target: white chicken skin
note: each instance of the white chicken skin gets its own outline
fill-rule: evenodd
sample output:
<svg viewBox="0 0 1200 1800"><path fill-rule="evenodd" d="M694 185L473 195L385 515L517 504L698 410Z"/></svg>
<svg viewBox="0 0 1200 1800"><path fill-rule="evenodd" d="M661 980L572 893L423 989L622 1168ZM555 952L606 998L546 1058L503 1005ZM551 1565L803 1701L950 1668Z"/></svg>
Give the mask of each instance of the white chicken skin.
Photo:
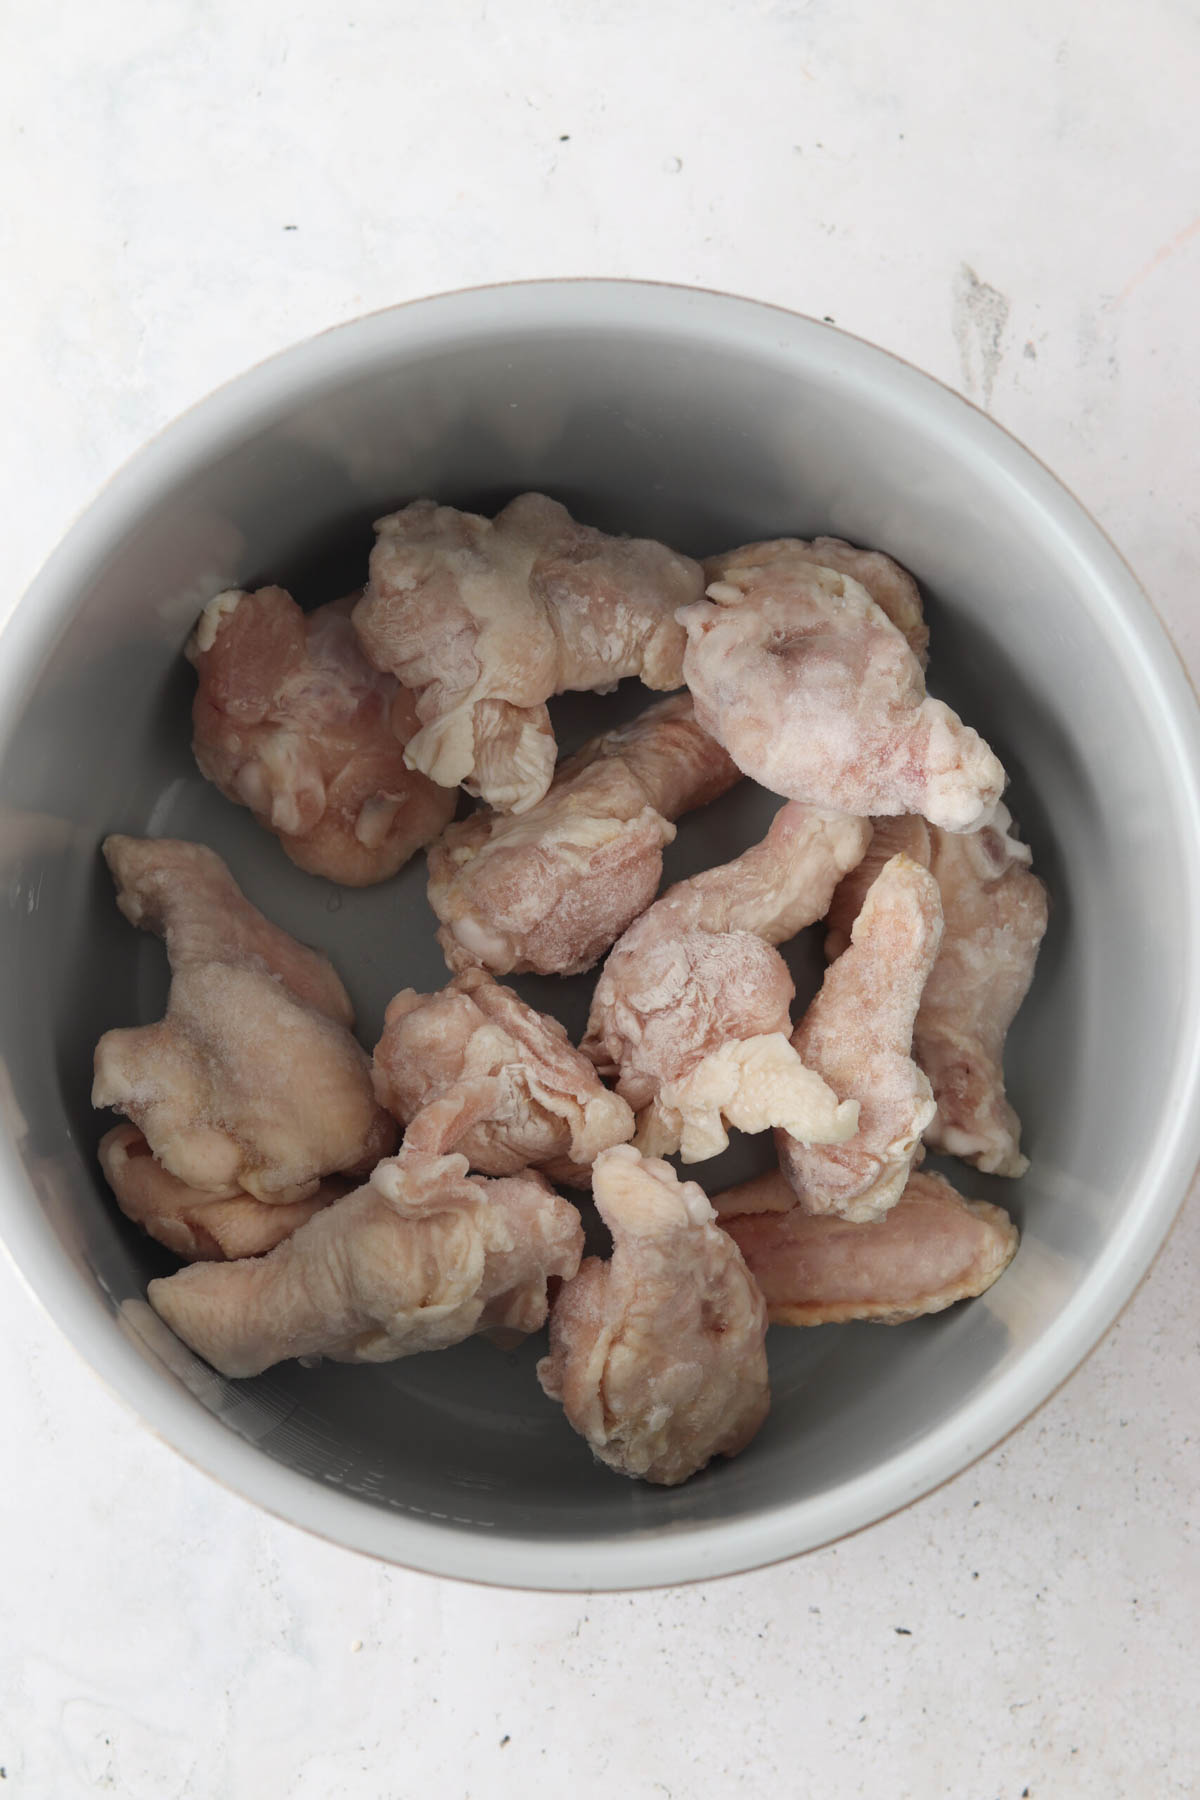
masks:
<svg viewBox="0 0 1200 1800"><path fill-rule="evenodd" d="M1005 1092L1003 1061L1007 1032L1029 988L1048 917L1046 891L1030 868L1031 852L1016 836L1009 811L1001 804L980 831L964 837L936 830L915 817L875 820L871 845L863 864L842 881L830 907L827 952L836 955L862 902L864 878L899 847L930 868L939 888L945 921L941 949L926 983L914 1026L913 1055L930 1080L936 1110L924 1133L928 1146L954 1155L991 1174L1018 1178L1029 1165L1020 1148L1020 1122Z"/></svg>
<svg viewBox="0 0 1200 1800"><path fill-rule="evenodd" d="M813 564L806 553L780 554L776 545L762 564L753 561L755 545L707 562L707 598L680 613L689 635L683 670L702 726L720 741L743 771L776 793L817 806L857 815L917 812L949 831L971 831L983 823L1002 792L1005 771L986 744L943 703L927 696L920 661L896 625L853 576Z"/></svg>
<svg viewBox="0 0 1200 1800"><path fill-rule="evenodd" d="M405 748L418 726L414 697L390 675L374 669L364 655L350 621L355 595L305 614L283 589L268 586L255 592L227 590L208 604L186 649L200 681L193 707L193 748L200 770L229 799L250 809L300 868L343 885L361 886L387 879L442 830L453 815L458 795L405 765Z"/></svg>
<svg viewBox="0 0 1200 1800"><path fill-rule="evenodd" d="M432 996L403 989L388 1006L383 1034L373 1056L376 1098L408 1128L407 1144L439 1155L454 1150L466 1155L472 1168L495 1177L538 1166L553 1180L580 1187L590 1185L590 1166L599 1152L632 1137L636 1121L628 1104L602 1084L589 1060L570 1043L563 1025L532 1008L481 970L469 970Z"/></svg>
<svg viewBox="0 0 1200 1800"><path fill-rule="evenodd" d="M282 1204L267 1204L243 1192L227 1199L188 1187L166 1171L152 1155L149 1144L137 1127L127 1123L111 1129L100 1141L98 1156L107 1181L125 1215L185 1261L234 1259L264 1254L347 1190L347 1181L336 1177L326 1178L310 1198Z"/></svg>
<svg viewBox="0 0 1200 1800"><path fill-rule="evenodd" d="M432 1156L405 1146L376 1167L367 1183L317 1214L267 1255L234 1262L197 1264L149 1284L149 1302L181 1340L226 1377L250 1377L288 1358L322 1356L345 1362L382 1362L455 1344L480 1331L521 1337L543 1326L548 1311L548 1280L569 1280L578 1269L584 1243L577 1211L534 1172L493 1181L470 1176L464 1156Z"/></svg>
<svg viewBox="0 0 1200 1800"><path fill-rule="evenodd" d="M653 899L661 880L663 847L675 838L673 822L684 812L711 802L742 778L726 752L696 724L690 695L680 694L655 704L632 722L593 739L558 767L546 796L521 817L482 809L452 825L428 852L430 903L442 924L437 936L451 970L482 966L494 973L576 974L590 968Z"/></svg>
<svg viewBox="0 0 1200 1800"><path fill-rule="evenodd" d="M227 1199L246 1193L269 1204L308 1200L328 1174L363 1174L396 1145L396 1126L373 1097L369 1059L351 1035L352 1012L346 992L328 960L268 922L242 894L221 858L204 846L173 840L114 836L102 847L116 882L119 907L131 922L164 937L173 974L166 1016L159 1024L106 1032L96 1048L93 1105L119 1109L140 1129L162 1169L188 1187Z"/></svg>
<svg viewBox="0 0 1200 1800"><path fill-rule="evenodd" d="M681 1183L670 1166L623 1146L601 1153L594 1168L595 1203L614 1240L611 1260L589 1259L557 1296L550 1322L550 1353L538 1365L539 1382L601 1461L620 1473L667 1486L685 1481L716 1455L733 1456L745 1448L766 1419L770 1397L765 1349L766 1305L731 1237L717 1227L712 1207L698 1184Z"/></svg>
<svg viewBox="0 0 1200 1800"><path fill-rule="evenodd" d="M543 797L553 776L556 748L545 700L566 690L607 690L629 675L663 691L681 686L684 633L674 614L704 591L700 565L654 542L613 537L573 521L564 507L543 495L525 493L491 520L421 499L378 522L367 587L352 617L369 660L414 690L421 727L406 746L407 762L443 786L464 785L499 811L525 813Z"/></svg>
<svg viewBox="0 0 1200 1800"><path fill-rule="evenodd" d="M858 1102L842 1102L788 1044L794 984L775 946L824 915L836 884L863 854L869 838L869 822L791 804L778 811L764 840L733 861L676 884L626 931L611 953L596 986L583 1050L639 1113L638 1147L655 1156L680 1151L684 1162L701 1161L727 1147L727 1125L751 1132L781 1125L804 1142L842 1142L857 1129Z"/></svg>
<svg viewBox="0 0 1200 1800"><path fill-rule="evenodd" d="M1006 1212L987 1202L965 1200L941 1176L919 1171L911 1174L900 1200L879 1220L857 1223L833 1214L811 1215L800 1208L782 1172L773 1171L712 1198L722 1226L733 1237L766 1300L771 1324L807 1326L863 1320L892 1325L938 1311L987 1291L1008 1265L1018 1246L1018 1231Z"/></svg>
<svg viewBox="0 0 1200 1800"><path fill-rule="evenodd" d="M853 1220L878 1218L899 1199L935 1105L929 1082L912 1057L914 1020L943 935L939 886L925 868L901 854L885 864L868 891L846 951L829 966L822 987L791 1036L792 1046L843 1100L859 1101L858 1129L846 1142L824 1145L796 1142L784 1132L776 1133L780 1165L805 1210L814 1213L834 1212Z"/></svg>

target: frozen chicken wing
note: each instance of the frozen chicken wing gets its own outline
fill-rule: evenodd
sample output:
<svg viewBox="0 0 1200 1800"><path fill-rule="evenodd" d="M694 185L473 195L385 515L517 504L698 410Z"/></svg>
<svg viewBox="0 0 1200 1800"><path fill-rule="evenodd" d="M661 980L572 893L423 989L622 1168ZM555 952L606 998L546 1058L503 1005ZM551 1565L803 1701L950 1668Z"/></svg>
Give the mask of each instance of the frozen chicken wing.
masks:
<svg viewBox="0 0 1200 1800"><path fill-rule="evenodd" d="M629 1105L603 1085L590 1061L571 1044L562 1025L531 1007L481 970L469 970L431 996L403 989L388 1006L384 1030L373 1057L376 1098L408 1128L407 1144L438 1155L455 1150L466 1156L472 1169L499 1177L535 1165L555 1180L587 1187L596 1154L633 1136L635 1119Z"/></svg>
<svg viewBox="0 0 1200 1800"><path fill-rule="evenodd" d="M300 943L271 922L244 896L223 860L207 846L182 840L109 835L101 847L114 881L117 907L130 923L163 938L173 973L188 966L227 962L260 970L286 989L297 1001L349 1027L353 1025L353 1011L347 991L326 955Z"/></svg>
<svg viewBox="0 0 1200 1800"><path fill-rule="evenodd" d="M826 954L840 955L874 874L899 850L930 869L938 883L945 921L941 947L925 987L914 1028L913 1054L930 1081L937 1109L924 1134L929 1147L959 1156L988 1173L1017 1177L1029 1166L1019 1147L1021 1125L1004 1091L1003 1062L1006 1034L1029 987L1048 915L1045 889L1030 869L1030 850L1017 838L1009 810L1001 802L980 831L964 836L943 832L914 816L876 819L871 843L864 861L839 884L827 917Z"/></svg>
<svg viewBox="0 0 1200 1800"><path fill-rule="evenodd" d="M480 1331L528 1334L546 1322L549 1279L569 1280L578 1268L584 1240L578 1213L536 1173L492 1181L469 1176L465 1157L431 1155L406 1147L377 1165L367 1183L318 1213L266 1256L237 1262L197 1264L149 1285L149 1302L177 1335L217 1370L232 1378L253 1376L287 1358L323 1356L346 1362L380 1362L452 1345Z"/></svg>
<svg viewBox="0 0 1200 1800"><path fill-rule="evenodd" d="M891 1325L938 1311L988 1290L1008 1265L1017 1250L1019 1233L1006 1212L988 1202L964 1200L942 1177L921 1171L911 1174L900 1200L881 1219L859 1223L833 1214L811 1215L797 1205L788 1183L778 1170L713 1197L722 1227L732 1236L764 1295L771 1323L804 1327L863 1319Z"/></svg>
<svg viewBox="0 0 1200 1800"><path fill-rule="evenodd" d="M1004 769L985 743L943 703L927 696L920 662L902 633L853 576L811 563L807 554L773 555L759 565L750 546L709 561L707 598L680 612L689 634L683 669L700 724L721 742L742 770L773 791L808 804L857 815L914 812L951 831L971 831L985 820L1004 787Z"/></svg>
<svg viewBox="0 0 1200 1800"><path fill-rule="evenodd" d="M104 1135L97 1151L102 1169L123 1213L150 1235L186 1261L221 1260L263 1255L345 1191L347 1183L336 1178L325 1179L310 1198L283 1204L267 1204L244 1192L224 1199L189 1187L172 1175L155 1159L145 1138L135 1125L121 1124Z"/></svg>
<svg viewBox="0 0 1200 1800"><path fill-rule="evenodd" d="M219 595L207 605L186 650L199 679L193 710L193 747L200 770L229 799L250 809L301 869L348 886L376 883L396 873L418 848L435 838L452 817L458 796L405 765L405 746L418 728L414 695L366 659L350 621L355 595L305 614L285 590L271 586L252 593L234 589Z"/></svg>
<svg viewBox="0 0 1200 1800"><path fill-rule="evenodd" d="M789 1045L794 983L774 946L822 916L836 884L864 852L869 836L868 822L792 804L779 810L764 840L733 861L675 885L629 928L611 952L596 987L583 1049L640 1115L638 1146L655 1155L680 1150L685 1162L704 1160L727 1146L727 1125L754 1132L779 1124L806 1141L836 1141L852 1135L857 1122L857 1103L843 1104Z"/></svg>
<svg viewBox="0 0 1200 1800"><path fill-rule="evenodd" d="M988 1173L1017 1178L1029 1165L1020 1148L1020 1122L1006 1094L1002 1067L1007 1032L1029 988L1048 919L1047 891L1030 868L1030 851L1015 837L1008 809L1000 805L988 826L964 839L936 830L931 835L930 867L940 889L946 925L940 953L926 986L914 1033L914 1054L930 1080L937 1110L924 1135L928 1146L957 1156Z"/></svg>
<svg viewBox="0 0 1200 1800"><path fill-rule="evenodd" d="M935 1105L929 1082L912 1057L914 1019L942 937L942 912L937 882L920 864L901 854L890 859L878 874L855 921L849 947L827 969L823 985L793 1033L791 1043L807 1066L819 1074L843 1101L858 1101L858 1123L855 1135L835 1144L803 1143L777 1132L780 1165L804 1209L813 1213L835 1212L854 1221L878 1218L899 1200Z"/></svg>
<svg viewBox="0 0 1200 1800"><path fill-rule="evenodd" d="M552 694L574 689L606 690L626 676L638 676L651 688L670 689L682 684L683 631L674 614L703 591L700 566L654 542L616 538L573 521L565 508L545 496L526 493L490 520L422 499L379 521L367 588L352 617L369 660L414 690L420 727L407 746L407 763L446 787L462 783L500 812L526 812L544 796L554 772L555 743L545 703Z"/></svg>
<svg viewBox="0 0 1200 1800"><path fill-rule="evenodd" d="M272 925L244 898L219 856L200 846L180 842L112 837L103 845L126 918L164 937L173 974L165 1019L153 1025L108 1031L96 1047L93 1105L120 1110L141 1130L161 1168L188 1187L229 1199L245 1193L265 1202L288 1203L309 1199L329 1174L362 1174L395 1146L396 1126L374 1100L368 1058L347 1029L352 1017L346 992L327 960Z"/></svg>
<svg viewBox="0 0 1200 1800"><path fill-rule="evenodd" d="M732 1456L744 1449L764 1422L769 1406L765 1303L732 1239L718 1228L709 1202L697 1184L680 1182L671 1167L624 1146L601 1153L594 1170L595 1203L614 1240L611 1260L589 1259L559 1294L550 1319L550 1353L538 1365L539 1381L600 1460L619 1473L669 1486L684 1481L716 1455Z"/></svg>
<svg viewBox="0 0 1200 1800"><path fill-rule="evenodd" d="M594 739L560 765L544 798L520 817L483 808L449 828L429 852L429 900L442 925L437 936L452 970L481 966L495 973L575 974L591 967L654 898L662 875L662 848L675 837L672 820L716 798L742 777L728 756L695 722L691 697L683 693L654 705L634 721Z"/></svg>

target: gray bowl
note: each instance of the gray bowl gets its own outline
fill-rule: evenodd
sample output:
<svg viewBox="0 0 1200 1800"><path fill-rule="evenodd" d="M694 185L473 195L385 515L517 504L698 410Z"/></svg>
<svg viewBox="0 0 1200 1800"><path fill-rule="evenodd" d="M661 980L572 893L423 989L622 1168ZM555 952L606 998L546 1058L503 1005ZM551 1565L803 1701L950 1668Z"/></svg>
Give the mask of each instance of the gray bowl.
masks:
<svg viewBox="0 0 1200 1800"><path fill-rule="evenodd" d="M433 1572L516 1586L598 1589L671 1582L747 1569L836 1538L908 1502L986 1451L1058 1385L1110 1324L1161 1244L1200 1152L1200 760L1195 702L1169 644L1128 570L1083 510L1029 454L975 408L889 355L811 320L714 294L635 284L554 282L454 294L365 318L279 356L211 396L140 453L78 523L0 635L0 856L3 866L0 1231L29 1284L96 1372L193 1462L270 1510L346 1545ZM171 1263L118 1215L93 1159L102 1127L88 1105L92 1045L105 1027L156 1017L167 988L162 948L119 920L96 848L107 830L199 836L220 849L251 896L286 927L330 951L352 988L368 1045L393 990L442 982L419 865L380 890L343 894L296 871L251 821L200 782L188 754L191 678L179 652L200 605L223 586L280 580L317 602L360 581L374 515L420 493L488 509L525 488L548 489L585 519L703 553L754 537L826 531L889 550L921 578L933 627L931 685L987 734L1012 773L1011 801L1051 891L1054 911L1034 990L1011 1039L1011 1085L1034 1166L1018 1185L958 1172L962 1186L1010 1206L1025 1233L1015 1265L987 1297L916 1325L771 1332L773 1413L751 1450L672 1491L626 1483L596 1465L533 1380L537 1343L505 1355L480 1342L374 1369L285 1367L248 1384L223 1381L176 1344L143 1302L146 1281ZM669 874L723 859L761 832L774 802L744 787L683 825ZM559 701L560 736L577 739L638 697ZM525 982L525 993L579 1027L587 983ZM712 1189L763 1153L755 1142L703 1175ZM793 950L801 990L817 979L813 944Z"/></svg>

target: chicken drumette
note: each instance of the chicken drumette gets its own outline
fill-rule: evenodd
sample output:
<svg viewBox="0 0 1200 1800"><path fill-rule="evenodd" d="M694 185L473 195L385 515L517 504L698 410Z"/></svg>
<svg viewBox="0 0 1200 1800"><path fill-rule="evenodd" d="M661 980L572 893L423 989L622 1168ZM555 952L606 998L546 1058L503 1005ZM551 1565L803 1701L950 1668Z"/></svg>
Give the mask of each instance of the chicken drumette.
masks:
<svg viewBox="0 0 1200 1800"><path fill-rule="evenodd" d="M374 1080L377 1099L408 1128L406 1143L431 1153L462 1152L472 1168L490 1175L507 1175L535 1165L554 1180L587 1187L592 1163L600 1151L632 1137L635 1117L626 1102L603 1086L589 1060L573 1047L562 1024L536 1011L481 970L469 970L432 996L405 989L394 997L387 1010L384 1033L374 1053Z"/></svg>
<svg viewBox="0 0 1200 1800"><path fill-rule="evenodd" d="M149 1284L149 1301L181 1340L230 1378L252 1376L287 1358L321 1356L348 1362L380 1362L457 1343L479 1331L524 1336L546 1322L548 1279L569 1280L578 1269L584 1244L577 1211L534 1172L493 1181L469 1176L464 1156L432 1156L405 1146L375 1167L368 1183L321 1211L267 1255L238 1262L197 1264Z"/></svg>
<svg viewBox="0 0 1200 1800"><path fill-rule="evenodd" d="M429 901L442 924L437 936L452 970L480 965L497 974L530 971L570 975L590 968L653 899L661 878L663 848L676 835L671 820L718 797L742 777L726 753L695 722L691 697L683 693L656 704L631 723L597 737L559 765L546 796L520 817L483 809L452 825L429 851Z"/></svg>
<svg viewBox="0 0 1200 1800"><path fill-rule="evenodd" d="M774 947L823 915L838 879L862 856L869 837L869 822L791 804L778 811L765 839L733 861L675 885L627 930L610 955L597 984L583 1049L641 1116L638 1143L649 1155L680 1151L689 1163L714 1155L727 1145L725 1121L747 1132L780 1125L807 1142L841 1141L855 1132L858 1104L842 1103L787 1043L794 987L784 962Z"/></svg>
<svg viewBox="0 0 1200 1800"><path fill-rule="evenodd" d="M396 1126L373 1098L369 1060L349 1032L353 1012L343 986L326 958L299 944L270 922L243 896L220 857L203 846L170 839L107 838L103 850L117 885L118 904L129 921L164 937L173 975L166 1017L155 1025L106 1032L96 1049L93 1105L116 1107L140 1129L162 1169L188 1187L227 1200L247 1193L260 1201L277 1203L309 1200L328 1174L366 1172L395 1146Z"/></svg>
<svg viewBox="0 0 1200 1800"><path fill-rule="evenodd" d="M754 545L708 562L707 598L680 613L689 634L683 669L700 724L723 744L740 768L773 791L806 803L854 814L918 812L951 831L968 831L980 826L998 799L1006 776L987 745L943 703L926 696L921 664L903 634L853 576L813 564L805 546L786 554L770 544L765 562L754 561Z"/></svg>
<svg viewBox="0 0 1200 1800"><path fill-rule="evenodd" d="M999 804L987 825L969 837L945 833L916 818L877 819L867 859L841 883L830 909L827 951L836 955L862 902L864 876L898 848L927 865L938 882L945 924L941 948L924 989L913 1033L913 1054L930 1081L937 1109L924 1133L927 1145L960 1157L988 1173L1016 1178L1029 1166L1019 1147L1020 1123L1004 1092L1003 1057L1008 1029L1030 985L1048 914L1045 888L1029 868L1030 850L1016 838L1008 809Z"/></svg>
<svg viewBox="0 0 1200 1800"><path fill-rule="evenodd" d="M369 659L414 690L421 728L407 744L407 761L445 787L462 783L500 811L525 812L544 795L554 772L555 743L545 702L553 694L574 689L607 690L625 676L638 676L651 688L668 689L681 685L684 632L674 614L704 591L700 566L654 542L613 537L573 521L564 507L542 495L528 493L511 502L493 521L422 499L379 521L367 588L352 617Z"/></svg>
<svg viewBox="0 0 1200 1800"><path fill-rule="evenodd" d="M803 1212L782 1173L775 1171L713 1197L721 1225L732 1235L766 1299L770 1322L801 1327L863 1319L894 1325L983 1293L1000 1276L1016 1252L1019 1233L1006 1212L990 1203L963 1199L940 1175L913 1172L898 1203L880 1220L858 1223L833 1215L816 1216Z"/></svg>
<svg viewBox="0 0 1200 1800"><path fill-rule="evenodd" d="M628 1145L603 1152L594 1165L596 1207L613 1235L613 1255L608 1262L590 1257L558 1296L550 1320L550 1353L537 1367L546 1395L562 1403L568 1420L602 1461L620 1473L670 1486L684 1481L717 1454L732 1456L744 1448L761 1426L769 1409L765 1303L730 1236L718 1229L712 1208L699 1185L681 1182L666 1162L644 1159Z"/></svg>
<svg viewBox="0 0 1200 1800"><path fill-rule="evenodd" d="M899 1199L935 1104L929 1082L912 1057L914 1019L942 937L942 917L938 886L925 867L899 854L886 863L871 886L853 927L850 946L829 966L822 987L791 1036L792 1045L808 1067L819 1073L841 1099L859 1101L858 1130L843 1143L821 1145L798 1142L783 1132L776 1133L781 1166L802 1205L810 1213L834 1212L853 1220L877 1219Z"/></svg>
<svg viewBox="0 0 1200 1800"><path fill-rule="evenodd" d="M193 747L200 770L230 799L249 808L299 867L336 882L356 886L377 882L395 873L417 849L437 835L453 815L456 793L407 768L404 749L418 726L413 694L367 662L350 621L355 596L304 613L283 589L270 587L251 593L232 589L207 605L186 651L200 679L193 709Z"/></svg>

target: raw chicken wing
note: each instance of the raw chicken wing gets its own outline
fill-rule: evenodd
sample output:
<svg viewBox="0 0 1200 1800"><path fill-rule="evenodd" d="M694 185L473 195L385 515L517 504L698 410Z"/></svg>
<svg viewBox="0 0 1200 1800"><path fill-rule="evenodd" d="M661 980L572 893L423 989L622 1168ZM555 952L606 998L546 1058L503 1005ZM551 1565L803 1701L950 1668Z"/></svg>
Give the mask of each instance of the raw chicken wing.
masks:
<svg viewBox="0 0 1200 1800"><path fill-rule="evenodd" d="M373 1099L369 1060L349 1032L352 1015L348 998L329 961L269 923L241 893L220 857L203 846L168 839L140 840L117 836L105 840L104 851L116 881L119 906L129 920L164 937L173 974L166 1018L154 1025L106 1032L96 1049L93 1105L116 1107L138 1126L163 1169L188 1187L229 1199L247 1193L265 1202L293 1202L313 1197L327 1174L364 1173L396 1144L395 1125Z"/></svg>
<svg viewBox="0 0 1200 1800"><path fill-rule="evenodd" d="M545 702L550 695L572 689L608 690L625 676L638 676L651 688L668 689L681 685L684 633L674 614L704 591L700 566L652 541L616 538L574 522L564 507L542 495L525 493L490 520L422 499L379 521L367 588L352 617L369 659L414 690L421 727L406 747L407 762L445 787L462 783L500 811L526 812L546 793L554 770L555 744Z"/></svg>
<svg viewBox="0 0 1200 1800"><path fill-rule="evenodd" d="M593 739L558 768L547 795L520 817L484 809L451 826L429 852L429 900L442 925L437 936L452 970L480 965L497 974L532 970L545 974L576 974L590 967L655 897L661 877L663 848L676 835L671 820L718 797L742 777L726 753L695 722L690 695L680 694L655 705L631 723Z"/></svg>
<svg viewBox="0 0 1200 1800"><path fill-rule="evenodd" d="M1029 987L1047 919L1046 891L1029 869L1030 851L1015 835L1009 809L999 803L987 825L968 837L942 832L915 817L877 819L867 857L839 885L828 914L827 955L839 955L875 871L899 849L930 868L938 882L945 922L941 949L925 987L913 1031L914 1056L930 1080L937 1109L924 1135L929 1146L961 1157L988 1173L1016 1178L1029 1166L1019 1149L1020 1123L1003 1089L1003 1054L1008 1029Z"/></svg>
<svg viewBox="0 0 1200 1800"><path fill-rule="evenodd" d="M862 1320L893 1324L940 1310L988 1289L1012 1260L1018 1244L1018 1231L1005 1211L986 1202L965 1200L938 1174L913 1172L898 1203L880 1220L858 1223L833 1215L813 1216L799 1208L783 1175L775 1171L713 1197L721 1224L733 1237L765 1297L771 1323L806 1326Z"/></svg>
<svg viewBox="0 0 1200 1800"><path fill-rule="evenodd" d="M1029 868L1030 850L1012 835L1011 815L1000 805L991 824L966 839L932 831L930 867L941 892L946 927L941 950L926 987L914 1032L914 1052L931 1083L938 1109L924 1136L930 1147L956 1155L988 1173L1016 1177L1024 1173L1029 1161L1020 1151L1020 1122L1006 1095L1002 1071L1007 1032L1029 988L1048 917L1046 890Z"/></svg>
<svg viewBox="0 0 1200 1800"><path fill-rule="evenodd" d="M683 668L700 724L722 742L740 768L770 789L793 799L854 814L918 812L950 831L970 831L981 825L998 799L1006 776L985 742L941 702L927 697L920 663L902 634L854 577L812 564L807 554L773 555L760 567L749 546L708 563L708 598L680 612L689 634Z"/></svg>
<svg viewBox="0 0 1200 1800"><path fill-rule="evenodd" d="M231 589L208 603L186 650L200 680L193 708L193 747L201 772L235 803L247 806L278 837L290 860L309 872L346 885L362 886L392 876L418 848L437 835L453 815L457 794L406 767L405 747L418 725L413 694L367 662L349 619L355 596L304 613L284 590L270 586L253 593Z"/></svg>
<svg viewBox="0 0 1200 1800"><path fill-rule="evenodd" d="M629 928L613 950L597 983L583 1049L641 1116L638 1143L649 1155L680 1151L685 1162L700 1161L726 1148L726 1123L749 1132L780 1124L808 1142L840 1141L854 1134L858 1104L843 1104L787 1043L794 986L775 946L823 915L836 883L864 852L870 834L868 821L824 813L793 803L778 811L765 839L735 860L677 884Z"/></svg>
<svg viewBox="0 0 1200 1800"><path fill-rule="evenodd" d="M432 996L405 989L392 999L374 1059L374 1089L381 1104L408 1127L407 1144L438 1155L453 1150L466 1155L472 1168L491 1175L513 1174L529 1166L541 1167L552 1179L576 1186L590 1185L590 1167L597 1153L634 1135L634 1115L626 1102L603 1086L589 1060L573 1047L562 1024L536 1011L481 970L469 970Z"/></svg>
<svg viewBox="0 0 1200 1800"><path fill-rule="evenodd" d="M222 1373L233 1378L252 1376L287 1358L321 1356L349 1362L380 1362L453 1345L479 1331L524 1335L544 1325L548 1308L547 1281L571 1279L579 1267L584 1239L578 1213L535 1173L493 1181L469 1176L465 1157L428 1155L406 1146L377 1166L366 1184L323 1210L265 1256L239 1262L198 1264L149 1285L150 1303L178 1336Z"/></svg>
<svg viewBox="0 0 1200 1800"><path fill-rule="evenodd" d="M613 1235L613 1255L608 1262L590 1257L558 1296L550 1320L550 1353L537 1367L546 1395L562 1403L568 1420L602 1461L620 1473L665 1485L681 1483L719 1453L730 1457L745 1448L762 1424L769 1408L765 1303L731 1238L717 1227L712 1209L699 1185L680 1182L670 1166L624 1146L603 1152L594 1165L596 1207Z"/></svg>
<svg viewBox="0 0 1200 1800"><path fill-rule="evenodd" d="M859 1101L858 1131L845 1142L829 1145L804 1144L777 1133L780 1164L804 1208L811 1213L833 1212L858 1221L878 1218L899 1199L935 1104L928 1081L912 1058L913 1023L942 936L942 914L937 883L921 865L900 854L886 863L871 887L853 928L850 946L827 970L822 987L792 1035L792 1044L806 1064L820 1074L841 1099Z"/></svg>
<svg viewBox="0 0 1200 1800"><path fill-rule="evenodd" d="M263 1255L345 1191L348 1184L336 1178L326 1179L311 1198L284 1204L267 1204L245 1193L226 1199L188 1187L166 1171L154 1157L145 1138L135 1125L122 1124L109 1131L100 1142L98 1153L102 1169L123 1213L186 1261L233 1259Z"/></svg>

